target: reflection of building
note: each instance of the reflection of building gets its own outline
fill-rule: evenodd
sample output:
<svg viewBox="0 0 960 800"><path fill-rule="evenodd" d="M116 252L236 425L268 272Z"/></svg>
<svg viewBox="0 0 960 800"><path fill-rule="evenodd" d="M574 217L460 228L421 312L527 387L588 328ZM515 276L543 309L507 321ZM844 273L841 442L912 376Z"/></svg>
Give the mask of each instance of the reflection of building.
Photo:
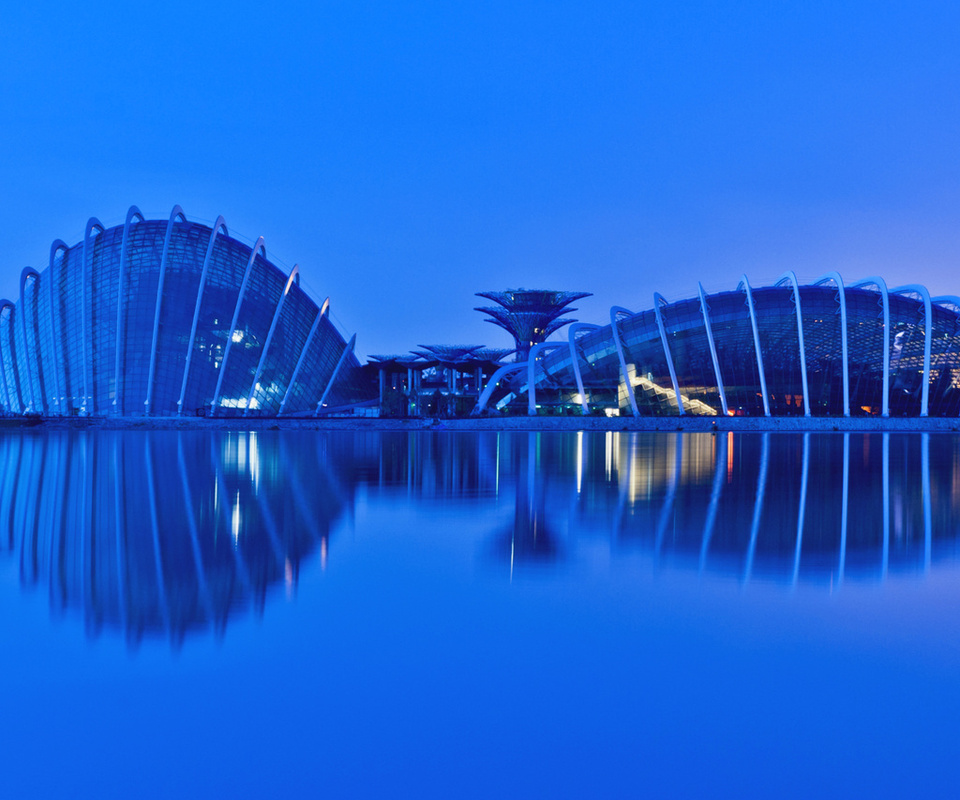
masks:
<svg viewBox="0 0 960 800"><path fill-rule="evenodd" d="M514 524L491 539L497 556L509 563L575 561L587 541L608 540L613 554L641 551L660 563L735 575L746 581L756 576L781 581L841 581L845 578L882 577L892 571L926 570L938 560L956 559L960 551L960 444L954 437L900 434L743 434L606 432L569 434L502 434L499 441L499 483L514 494Z"/></svg>
<svg viewBox="0 0 960 800"><path fill-rule="evenodd" d="M654 294L654 308L636 313L614 306L609 325L572 325L567 342L548 345L529 365L515 365L513 384L499 389L489 384L479 405L480 411L493 400L500 408L527 392L529 411L535 413L537 403L582 409L584 413L606 409L636 415L859 415L956 416L960 410L960 297L931 297L923 286L910 285L888 290L881 278L871 278L845 287L839 274L831 273L813 284L800 286L792 272L787 274L774 286L752 289L745 277L735 291L706 295L671 303Z"/></svg>
<svg viewBox="0 0 960 800"><path fill-rule="evenodd" d="M189 633L224 629L231 616L262 607L271 588L295 588L301 564L315 554L324 562L332 529L358 497L408 503L417 513L440 513L454 540L461 538L458 519L481 520L484 539L460 544L514 564L575 564L582 558L642 553L655 563L783 581L833 581L929 567L960 556L960 439L924 434L496 433L263 433L52 431L0 437L0 548L15 552L24 584L48 586L55 607L82 611L90 630L120 629L132 640L159 634L177 643Z"/></svg>
<svg viewBox="0 0 960 800"><path fill-rule="evenodd" d="M526 437L526 448L521 445L510 449L511 473L515 478L514 520L508 528L494 538L493 545L496 556L510 564L511 573L517 565L554 563L561 558L561 549L558 536L548 523L545 481L548 471L542 470L539 462L541 451L541 434L531 434Z"/></svg>
<svg viewBox="0 0 960 800"><path fill-rule="evenodd" d="M44 435L0 438L0 517L8 524L9 545L19 552L23 580L28 584L47 583L55 606L81 610L90 629L119 628L132 640L159 633L178 643L190 631L223 630L229 617L249 607L261 609L270 586L295 587L301 561L318 548L324 559L332 524L346 509L341 487L331 477L324 454L314 448L293 447L288 435L243 433L212 436L201 433L50 432Z"/></svg>
<svg viewBox="0 0 960 800"><path fill-rule="evenodd" d="M360 399L364 392L357 382L358 361L328 316L329 300L319 308L300 287L297 266L287 275L267 260L262 237L252 248L230 237L222 217L211 227L187 221L180 207L175 207L168 221L147 220L132 206L124 225L106 229L95 219L88 221L84 241L71 247L58 240L52 243L49 266L41 272L23 270L19 302L0 301L0 408L8 412L62 416L75 414L164 416L202 413L310 414Z"/></svg>
<svg viewBox="0 0 960 800"><path fill-rule="evenodd" d="M443 432L383 432L362 434L331 434L326 437L330 447L342 455L338 457L338 477L351 485L362 484L392 491L402 490L413 500L458 500L468 498L490 498L498 493L501 480L501 459L506 457L509 438L502 434L488 432L465 436ZM502 480L509 480L510 469L506 469Z"/></svg>
<svg viewBox="0 0 960 800"><path fill-rule="evenodd" d="M699 565L701 569L739 574L746 580L757 574L784 580L842 580L845 575L884 575L892 569L928 568L937 557L954 558L960 551L960 452L955 438L925 434L662 434L616 433L597 436L584 435L577 453L576 477L568 467L568 486L577 481L576 517L580 525L611 533L617 548L640 548L662 561Z"/></svg>

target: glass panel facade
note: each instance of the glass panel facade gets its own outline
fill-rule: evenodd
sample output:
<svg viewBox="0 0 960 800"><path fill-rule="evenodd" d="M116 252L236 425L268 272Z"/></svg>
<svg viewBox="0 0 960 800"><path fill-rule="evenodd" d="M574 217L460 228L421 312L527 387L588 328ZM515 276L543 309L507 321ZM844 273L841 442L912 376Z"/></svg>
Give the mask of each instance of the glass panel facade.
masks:
<svg viewBox="0 0 960 800"><path fill-rule="evenodd" d="M176 415L182 383L197 292L199 288L201 269L210 234L207 228L196 224L177 222L174 227L171 237L164 280L155 362L154 384L151 400L151 413L162 416Z"/></svg>
<svg viewBox="0 0 960 800"><path fill-rule="evenodd" d="M740 291L710 295L707 299L712 329L729 409L735 415L761 416L764 414L756 352L746 295Z"/></svg>
<svg viewBox="0 0 960 800"><path fill-rule="evenodd" d="M896 416L917 416L921 413L925 332L923 302L914 296L890 295L891 335L890 360L890 414Z"/></svg>
<svg viewBox="0 0 960 800"><path fill-rule="evenodd" d="M850 397L851 415L875 416L882 413L884 363L883 355L885 332L883 321L883 307L882 296L879 292L848 290L846 294L848 328Z"/></svg>
<svg viewBox="0 0 960 800"><path fill-rule="evenodd" d="M654 311L650 310L622 319L618 322L628 377L633 383L635 400L641 414L662 414L677 413L677 400L672 388L672 382ZM629 403L626 399L621 408L629 408Z"/></svg>
<svg viewBox="0 0 960 800"><path fill-rule="evenodd" d="M13 342L14 362L16 366L16 373L20 382L21 397L27 413L40 413L40 407L35 377L35 369L28 355L28 349L25 343L26 326L24 310L22 300L13 313L11 320Z"/></svg>
<svg viewBox="0 0 960 800"><path fill-rule="evenodd" d="M840 415L843 411L843 370L840 301L838 289L834 285L800 287L811 411L814 416Z"/></svg>
<svg viewBox="0 0 960 800"><path fill-rule="evenodd" d="M931 368L929 398L929 416L946 416L955 417L960 415L960 316L941 307L934 305L933 310L933 325L931 355Z"/></svg>
<svg viewBox="0 0 960 800"><path fill-rule="evenodd" d="M56 280L59 287L56 312L60 318L57 332L59 349L63 366L66 413L77 413L82 406L84 398L84 378L83 373L84 351L82 342L83 328L83 296L82 273L83 248L82 244L69 249L55 267Z"/></svg>
<svg viewBox="0 0 960 800"><path fill-rule="evenodd" d="M753 296L771 415L803 415L803 387L798 325L792 286L758 288L753 290Z"/></svg>
<svg viewBox="0 0 960 800"><path fill-rule="evenodd" d="M285 412L292 413L313 413L322 396L345 347L345 343L336 331L329 319L326 315L321 321L313 338L309 343L303 365L292 390ZM328 407L334 407L341 404L341 396L332 391L325 401ZM351 379L347 371L343 376L337 375L338 382Z"/></svg>
<svg viewBox="0 0 960 800"><path fill-rule="evenodd" d="M885 336L890 335L890 414L916 416L921 413L924 373L925 301L915 293L889 295L890 331L884 330L883 295L876 287L846 288L843 293L833 283L799 287L802 328L798 326L794 293L791 285L752 289L762 361L771 415L803 415L803 368L806 364L811 414L818 416L838 416L844 414L843 306L846 310L847 358L850 416L882 414L883 394L883 348ZM706 300L730 415L763 415L763 398L746 290L709 295ZM686 414L720 414L719 390L698 298L662 306L661 315ZM679 413L653 309L617 320L628 370L633 373L638 409L642 415ZM960 310L951 305L931 306L929 412L930 416L960 416ZM629 412L611 325L577 335L579 365L592 402ZM568 349L563 347L543 358L537 369L538 387L551 388L558 402L572 402L576 384ZM513 383L515 396L526 391L526 373ZM801 361L800 330L804 340L805 362ZM547 395L538 391L538 404Z"/></svg>
<svg viewBox="0 0 960 800"><path fill-rule="evenodd" d="M11 410L16 413L21 413L26 410L21 391L21 384L19 378L19 371L15 352L14 323L15 311L14 307L8 305L0 309L0 352L3 358L4 375L7 391L4 397L5 401L9 399Z"/></svg>
<svg viewBox="0 0 960 800"><path fill-rule="evenodd" d="M226 370L220 390L219 406L227 413L242 411L246 406L260 358L279 301L286 283L286 276L264 259L262 253L257 253L244 295L241 299L235 328L231 333L229 354L220 366Z"/></svg>
<svg viewBox="0 0 960 800"><path fill-rule="evenodd" d="M285 297L269 349L265 356L251 408L260 414L273 415L278 412L311 327L318 310L296 283L293 283Z"/></svg>
<svg viewBox="0 0 960 800"><path fill-rule="evenodd" d="M47 270L27 276L20 302L0 313L0 347L3 387L0 408L11 413L177 415L201 276L211 230L197 223L178 221L173 225L163 279L159 323L155 326L163 247L168 221L149 220L130 224L122 285L120 275L124 226L92 231L87 243L60 250ZM252 405L258 413L277 414L319 308L295 283L287 294L257 386L253 380L288 277L259 253L254 261L239 314L221 394L224 413L241 413L252 388L256 389ZM209 413L251 249L222 233L216 240L202 294L188 380L185 387L183 413ZM308 349L289 410L314 410L346 345L331 321L324 319ZM360 365L351 354L344 363L342 397L367 400L371 394L356 371ZM152 390L148 394L151 360L155 363Z"/></svg>
<svg viewBox="0 0 960 800"><path fill-rule="evenodd" d="M660 309L681 394L685 401L699 401L717 413L722 413L722 407L699 298L673 303ZM687 413L705 413L704 409L686 408Z"/></svg>
<svg viewBox="0 0 960 800"><path fill-rule="evenodd" d="M38 360L44 386L44 398L47 413L55 414L60 413L62 404L59 374L60 365L55 353L55 344L50 287L51 276L46 272L37 279L36 288L36 321L35 334L38 340Z"/></svg>

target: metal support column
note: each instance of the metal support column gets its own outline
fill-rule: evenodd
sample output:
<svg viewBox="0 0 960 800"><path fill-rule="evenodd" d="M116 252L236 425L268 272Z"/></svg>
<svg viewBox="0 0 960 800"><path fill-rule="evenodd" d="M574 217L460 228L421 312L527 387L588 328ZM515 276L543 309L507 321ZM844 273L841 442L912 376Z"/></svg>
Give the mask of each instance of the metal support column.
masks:
<svg viewBox="0 0 960 800"><path fill-rule="evenodd" d="M698 288L701 312L709 344L713 366L717 383L723 416L727 416L729 411L716 348L709 316L709 309L705 292L702 283L698 283Z"/></svg>
<svg viewBox="0 0 960 800"><path fill-rule="evenodd" d="M745 291L751 323L758 369L758 373L761 389L762 400L764 411L764 415L768 417L771 415L759 338L758 324L755 311L752 295L752 291L746 275L743 275L737 288Z"/></svg>
<svg viewBox="0 0 960 800"><path fill-rule="evenodd" d="M630 317L635 315L626 308L617 306L613 306L610 311L611 323L611 328L621 368L621 375L625 383L632 412L634 416L639 416L638 408L635 396L634 389L627 371L624 349L621 339L618 327L618 317L622 315Z"/></svg>

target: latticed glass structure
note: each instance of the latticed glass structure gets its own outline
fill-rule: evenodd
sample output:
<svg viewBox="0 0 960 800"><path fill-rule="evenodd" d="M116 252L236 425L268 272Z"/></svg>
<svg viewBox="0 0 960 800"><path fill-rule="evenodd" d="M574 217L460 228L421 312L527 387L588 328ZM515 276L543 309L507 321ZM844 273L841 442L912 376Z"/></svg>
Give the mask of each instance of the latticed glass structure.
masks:
<svg viewBox="0 0 960 800"><path fill-rule="evenodd" d="M831 273L811 284L800 285L793 273L787 273L773 286L752 288L745 276L734 291L706 294L701 286L697 297L671 303L655 293L653 308L637 313L614 306L608 325L575 324L569 328L567 341L540 345L542 357L504 368L492 379L479 404L480 411L500 393L498 404L501 408L527 393L529 413L535 413L537 404L580 406L586 414L603 407L632 415L877 416L958 416L960 412L960 296L931 297L925 286L909 285L888 289L882 278L874 277L846 286L839 274Z"/></svg>
<svg viewBox="0 0 960 800"><path fill-rule="evenodd" d="M167 220L148 220L132 206L123 225L105 229L95 218L88 221L83 241L71 247L59 239L51 244L49 264L41 273L27 267L21 275L19 301L0 300L0 405L6 413L52 415L140 415L223 414L300 415L355 401L363 395L352 339L348 344L329 318L329 301L319 307L300 287L297 266L287 275L268 260L262 236L252 248L229 236L222 216L211 227L188 221L178 206Z"/></svg>

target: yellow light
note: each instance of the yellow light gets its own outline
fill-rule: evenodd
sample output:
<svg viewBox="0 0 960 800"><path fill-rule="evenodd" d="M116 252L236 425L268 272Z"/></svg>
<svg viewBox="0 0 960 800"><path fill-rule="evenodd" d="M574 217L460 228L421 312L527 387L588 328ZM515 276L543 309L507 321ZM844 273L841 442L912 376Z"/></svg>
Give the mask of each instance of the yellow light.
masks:
<svg viewBox="0 0 960 800"><path fill-rule="evenodd" d="M231 521L231 531L235 547L238 543L241 521L241 514L239 498L239 493L238 491L232 514Z"/></svg>

